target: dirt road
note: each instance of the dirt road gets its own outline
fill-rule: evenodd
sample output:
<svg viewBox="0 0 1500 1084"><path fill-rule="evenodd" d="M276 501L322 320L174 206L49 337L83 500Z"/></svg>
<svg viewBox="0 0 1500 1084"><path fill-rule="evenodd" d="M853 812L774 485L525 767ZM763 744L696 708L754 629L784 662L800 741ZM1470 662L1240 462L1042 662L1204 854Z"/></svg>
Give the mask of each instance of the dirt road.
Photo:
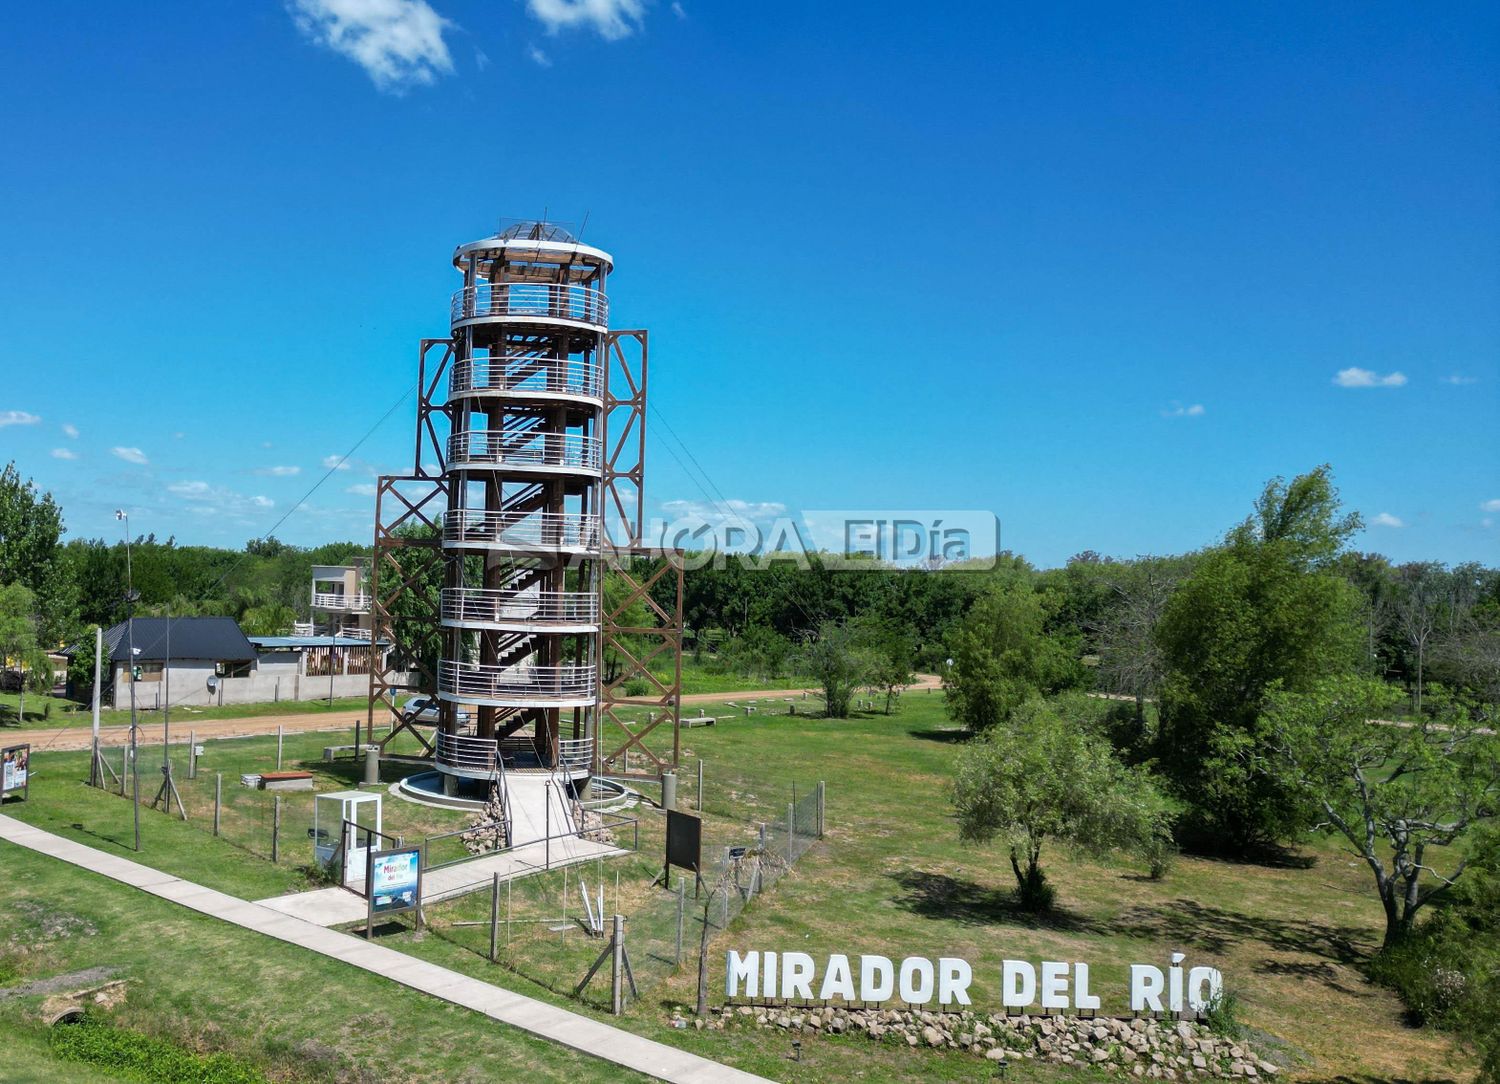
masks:
<svg viewBox="0 0 1500 1084"><path fill-rule="evenodd" d="M279 726L288 734L320 731L341 732L352 742L355 723L363 727L365 714L356 710L325 713L302 713L227 719L174 719L171 726L173 740L185 742L191 732L196 741L274 734ZM61 728L33 729L0 729L0 744L31 743L33 752L51 750L87 750L91 742L91 730L87 725ZM799 696L804 692L819 693L819 688L751 690L684 695L681 700L684 706L731 702L757 698ZM141 721L139 740L141 744L159 744L164 736L160 718L148 718ZM101 745L122 746L129 742L129 726L101 727ZM922 674L907 691L941 688L941 679L936 675Z"/></svg>

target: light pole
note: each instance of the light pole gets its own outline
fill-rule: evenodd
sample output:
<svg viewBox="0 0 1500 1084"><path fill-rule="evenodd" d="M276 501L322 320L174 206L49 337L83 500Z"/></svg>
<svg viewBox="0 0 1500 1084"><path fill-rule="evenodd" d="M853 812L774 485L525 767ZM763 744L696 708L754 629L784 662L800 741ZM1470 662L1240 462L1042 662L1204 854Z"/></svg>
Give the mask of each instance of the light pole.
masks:
<svg viewBox="0 0 1500 1084"><path fill-rule="evenodd" d="M136 650L133 643L133 610L136 597L134 592L131 559L131 544L128 513L122 509L115 512L117 521L123 521L127 560L127 644L129 656L128 673L130 680L130 722L129 741L131 761L134 834L134 848L138 853L141 849L140 828L138 735L135 669Z"/></svg>

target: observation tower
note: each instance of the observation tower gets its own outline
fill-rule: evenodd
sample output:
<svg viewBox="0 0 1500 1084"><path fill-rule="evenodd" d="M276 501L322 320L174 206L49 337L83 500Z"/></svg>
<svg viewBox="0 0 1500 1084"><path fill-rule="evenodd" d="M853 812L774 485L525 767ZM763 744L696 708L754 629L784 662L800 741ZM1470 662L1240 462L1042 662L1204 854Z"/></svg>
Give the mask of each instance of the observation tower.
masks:
<svg viewBox="0 0 1500 1084"><path fill-rule="evenodd" d="M436 737L436 768L451 779L491 779L501 749L521 771L528 765L586 778L591 768L597 709L600 618L603 361L608 324L607 277L614 263L607 252L580 243L556 225L524 223L456 249L453 262L464 278L450 305L454 355L449 383L445 482L449 501L441 539L446 558L440 609L443 647L437 675L438 699L453 705Z"/></svg>
<svg viewBox="0 0 1500 1084"><path fill-rule="evenodd" d="M395 646L371 670L369 726L391 722L382 749L403 733L417 737L435 772L402 781L408 796L475 807L499 793L512 846L574 824L575 805L591 776L655 781L679 759L682 564L669 553L642 549L647 332L610 329L607 286L614 258L553 223L525 221L455 249L452 261L463 282L450 301L450 337L421 340L415 452L411 474L382 477L377 488L374 553L369 574L372 638ZM605 594L606 575L619 590Z"/></svg>

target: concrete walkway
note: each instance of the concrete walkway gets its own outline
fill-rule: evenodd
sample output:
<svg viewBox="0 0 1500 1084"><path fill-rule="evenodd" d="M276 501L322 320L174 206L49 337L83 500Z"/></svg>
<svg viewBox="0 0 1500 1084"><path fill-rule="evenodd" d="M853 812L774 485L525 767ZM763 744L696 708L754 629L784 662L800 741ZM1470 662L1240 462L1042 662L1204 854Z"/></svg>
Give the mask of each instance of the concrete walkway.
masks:
<svg viewBox="0 0 1500 1084"><path fill-rule="evenodd" d="M618 848L584 839L568 838L552 841L549 868L546 843L534 843L497 854L422 873L423 901L431 903L490 888L497 872L503 880L515 879L544 871L629 853ZM365 899L347 888L331 887L263 899L258 904L327 928L364 920L368 912Z"/></svg>
<svg viewBox="0 0 1500 1084"><path fill-rule="evenodd" d="M762 1082L761 1078L383 947L175 877L0 815L0 839L75 865L210 916L335 959L579 1051L662 1080L692 1084L712 1082Z"/></svg>

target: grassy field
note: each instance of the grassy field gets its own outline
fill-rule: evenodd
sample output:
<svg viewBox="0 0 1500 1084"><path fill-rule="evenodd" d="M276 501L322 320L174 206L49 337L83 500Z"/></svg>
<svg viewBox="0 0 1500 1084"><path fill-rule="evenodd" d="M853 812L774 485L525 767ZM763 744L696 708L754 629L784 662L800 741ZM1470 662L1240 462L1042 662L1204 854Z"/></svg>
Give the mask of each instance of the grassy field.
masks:
<svg viewBox="0 0 1500 1084"><path fill-rule="evenodd" d="M276 715L363 712L367 705L367 697L336 698L331 709L327 700L289 701L207 707L177 705L169 709L170 721L190 726L193 720L230 719ZM26 697L24 725L29 728L52 727L86 727L92 724L90 705L58 697L40 696L28 693ZM0 693L0 739L6 727L19 727L19 694ZM125 708L101 710L101 726L128 726L131 712ZM149 711L150 719L161 720L160 709ZM138 707L138 715L148 715L148 708Z"/></svg>
<svg viewBox="0 0 1500 1084"><path fill-rule="evenodd" d="M944 716L941 693L912 693L898 714L841 721L761 714L685 731L681 797L696 805L695 760L703 760L709 844L715 848L783 815L793 783L800 795L820 777L828 783L828 834L773 891L757 899L711 951L710 990L720 990L725 947L899 955L958 955L975 964L977 1003L994 1007L1002 958L1088 960L1106 1009L1119 1011L1129 962L1164 963L1174 949L1222 970L1246 1021L1297 1079L1462 1080L1473 1068L1442 1033L1408 1027L1395 995L1366 983L1360 966L1377 944L1382 920L1363 867L1324 840L1279 867L1182 858L1163 880L1151 881L1130 864L1098 863L1052 849L1043 860L1058 891L1059 912L1042 922L1014 911L1009 868L999 849L959 847L944 791L961 738ZM753 1031L680 1031L668 1027L669 1006L693 1003L693 964L649 969L654 980L624 1020L634 1030L780 1080L973 1080L988 1067L958 1052L915 1052L855 1038L803 1036L802 1062L789 1062L786 1038ZM163 977L127 1019L201 1035L270 1064L322 1028L290 1020L305 1004L227 987L201 960L205 937L234 934L143 898L139 938L162 946ZM223 771L243 832L226 840L153 812L146 815L145 862L252 899L306 884L303 855L273 867L253 842L263 836L256 793L237 787L238 771L271 767L275 739L213 742L204 772ZM433 934L392 934L384 943L534 996L579 1007L533 980L578 972L597 944L537 924L516 956L527 966L500 969L483 960L480 932L450 923L482 917L485 899L475 897L438 911ZM128 803L77 785L85 757L51 753L39 761L31 802L6 812L119 854L129 845ZM0 893L0 923L18 921L17 900L97 923L129 914L131 891L27 858ZM434 1041L454 1050L496 1037L494 1024L431 1006L408 1034L424 1050ZM612 911L614 870L622 871L622 912L643 911L661 821L645 817L642 854L603 868ZM29 974L122 958L132 968L133 939L59 939L46 962L27 964ZM313 970L338 990L331 1003L360 1002L350 1017L392 1016L389 996L357 998L368 980L330 965ZM407 833L443 831L455 815L387 802L388 823ZM332 1028L327 1080L354 1065L356 1024L345 1018ZM532 916L561 910L559 877L516 890ZM1089 1080L1090 1074L1022 1063L1008 1074L1018 1080ZM317 757L324 737L287 738L286 759ZM454 1080L441 1063L418 1070L411 1062L391 1079ZM349 769L318 767L320 789L346 785ZM574 1068L535 1057L535 1076L557 1080ZM261 940L243 954L264 958L273 947ZM0 1002L0 1020L20 1010Z"/></svg>

